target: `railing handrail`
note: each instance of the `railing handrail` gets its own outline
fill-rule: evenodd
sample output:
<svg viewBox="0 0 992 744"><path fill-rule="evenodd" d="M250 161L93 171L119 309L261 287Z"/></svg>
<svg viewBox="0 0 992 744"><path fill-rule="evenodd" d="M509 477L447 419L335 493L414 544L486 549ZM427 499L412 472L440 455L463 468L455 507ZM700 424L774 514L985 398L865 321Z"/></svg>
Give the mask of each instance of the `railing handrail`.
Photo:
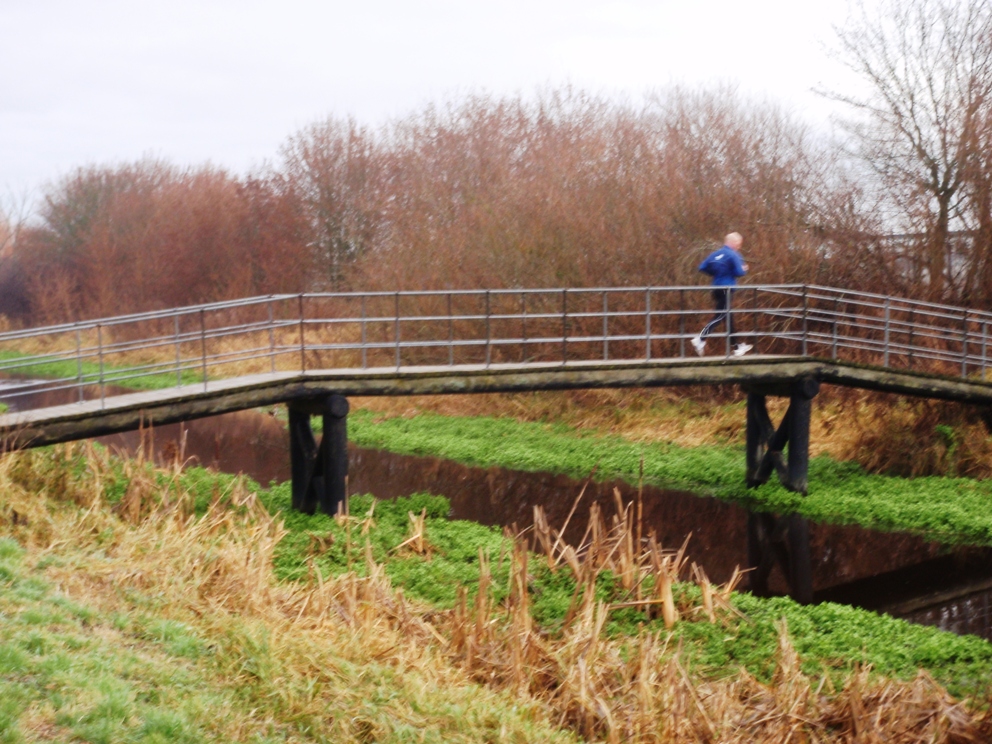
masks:
<svg viewBox="0 0 992 744"><path fill-rule="evenodd" d="M169 374L178 386L232 376L230 365L263 360L269 372L320 368L324 353L352 354L352 361L334 369L368 369L371 359L399 370L444 349L447 366L483 363L487 366L510 357L525 363L556 358L560 364L593 358L656 361L673 354L682 357L697 328L687 329L687 320L714 313L706 297L715 288L705 285L402 290L398 291L281 293L1 332L0 373L49 375L46 382L21 387L26 391L80 389L96 384L104 400L108 385ZM738 325L735 335L753 344L766 339L771 353L868 361L883 367L929 364L931 373L960 378L979 372L984 383L992 312L813 284L758 284L736 286L729 312ZM731 355L731 334L721 331L723 355ZM477 351L482 361L464 361Z"/></svg>
<svg viewBox="0 0 992 744"><path fill-rule="evenodd" d="M48 335L69 331L95 329L98 325L107 326L164 319L206 311L230 310L275 301L295 300L301 297L305 299L345 299L407 297L484 296L487 291L495 295L519 295L560 294L563 288L571 293L582 294L600 293L604 291L612 293L627 292L634 293L688 290L700 292L712 291L711 286L697 285L674 286L642 285L644 286L516 288L476 289L372 291L288 293L247 297L239 299L181 306L174 308L95 318L65 323L0 332L0 342L33 336ZM778 284L774 285L741 285L740 289L800 289L805 285L797 284Z"/></svg>

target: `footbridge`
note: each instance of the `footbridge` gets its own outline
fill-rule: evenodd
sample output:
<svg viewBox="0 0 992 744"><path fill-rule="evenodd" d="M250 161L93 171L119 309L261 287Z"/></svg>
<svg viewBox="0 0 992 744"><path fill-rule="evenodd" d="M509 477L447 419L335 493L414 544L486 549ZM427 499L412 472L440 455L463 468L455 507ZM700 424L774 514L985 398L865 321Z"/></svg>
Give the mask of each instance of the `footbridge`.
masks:
<svg viewBox="0 0 992 744"><path fill-rule="evenodd" d="M347 489L346 420L349 397L736 384L748 395L746 477L752 487L765 482L775 473L790 490L806 493L810 406L822 383L992 406L992 383L987 382L990 312L812 285L743 286L733 293L730 311L738 338L754 347L750 354L735 358L727 330L710 337L703 357L689 343L713 314L708 286L415 291L273 295L0 333L0 374L9 380L3 394L11 409L0 417L0 434L8 449L34 447L280 403L288 404L295 508L336 512ZM811 598L807 527L797 516L752 515L749 545L752 587L760 592L775 561L782 561L795 597L805 602ZM789 397L788 412L777 426L769 419L766 397ZM318 443L310 424L312 415L324 416L324 434Z"/></svg>

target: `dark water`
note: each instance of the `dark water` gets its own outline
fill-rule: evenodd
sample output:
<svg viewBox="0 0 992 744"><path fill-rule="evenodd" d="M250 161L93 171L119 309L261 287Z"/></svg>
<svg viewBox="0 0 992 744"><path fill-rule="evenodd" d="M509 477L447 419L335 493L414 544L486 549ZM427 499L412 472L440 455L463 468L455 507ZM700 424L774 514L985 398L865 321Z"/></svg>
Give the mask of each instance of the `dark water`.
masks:
<svg viewBox="0 0 992 744"><path fill-rule="evenodd" d="M911 535L870 531L858 527L811 524L810 530L814 591L817 597L890 612L912 621L992 639L992 580L992 551L967 551L967 555L948 554L941 546ZM590 505L597 501L608 517L615 513L615 488L625 503L638 499L638 489L623 482L583 483L561 475L469 467L436 458L411 457L351 446L349 453L349 491L391 498L424 490L450 498L453 518L473 520L485 524L524 527L532 523L534 505L542 505L552 526L560 529L582 489L586 489L566 532L566 539L576 543L582 538ZM128 455L137 452L143 441L160 462L169 462L181 452L189 462L231 473L244 473L263 484L290 479L288 435L283 421L258 411L243 411L156 428L145 433L131 432L99 438L101 442ZM666 548L679 547L688 537L688 554L716 583L728 580L736 567L746 563L746 511L735 505L686 493L646 487L641 491L644 535L653 530ZM16 408L30 408L67 402L52 393L15 399ZM785 592L785 581L776 568L771 581L771 591Z"/></svg>
<svg viewBox="0 0 992 744"><path fill-rule="evenodd" d="M973 634L992 640L992 591L987 589L972 593L962 597L923 609L901 615L906 620L916 623L935 626L959 634Z"/></svg>

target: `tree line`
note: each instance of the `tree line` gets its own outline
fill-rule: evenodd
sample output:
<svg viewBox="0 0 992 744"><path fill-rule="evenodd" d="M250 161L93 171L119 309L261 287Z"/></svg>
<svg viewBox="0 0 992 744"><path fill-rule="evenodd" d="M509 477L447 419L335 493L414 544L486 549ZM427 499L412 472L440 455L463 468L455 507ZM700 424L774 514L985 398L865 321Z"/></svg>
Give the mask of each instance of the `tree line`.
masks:
<svg viewBox="0 0 992 744"><path fill-rule="evenodd" d="M729 87L660 89L635 106L565 86L528 97L471 95L443 105L430 105L375 130L347 118L316 122L287 137L273 164L243 176L210 166L181 167L158 160L80 167L45 189L29 220L0 219L0 313L23 322L53 322L269 293L329 290L695 284L699 260L731 229L742 233L754 283L813 282L985 307L992 301L992 6L985 0L885 0L875 11L859 7L838 34L837 54L864 83L856 92L823 92L848 106L842 136L827 140L780 106L743 97Z"/></svg>

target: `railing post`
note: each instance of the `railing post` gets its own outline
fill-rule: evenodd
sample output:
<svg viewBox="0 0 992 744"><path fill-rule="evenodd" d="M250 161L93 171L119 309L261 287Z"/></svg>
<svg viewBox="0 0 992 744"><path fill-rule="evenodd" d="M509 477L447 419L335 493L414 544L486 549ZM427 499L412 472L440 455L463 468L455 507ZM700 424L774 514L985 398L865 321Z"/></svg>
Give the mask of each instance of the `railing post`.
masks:
<svg viewBox="0 0 992 744"><path fill-rule="evenodd" d="M368 352L367 343L367 297L364 293L361 297L360 308L361 318L360 322L361 344L361 365L362 369L366 369L368 365L367 352Z"/></svg>
<svg viewBox="0 0 992 744"><path fill-rule="evenodd" d="M981 369L981 378L984 383L985 377L987 358L987 321L983 320L982 324Z"/></svg>
<svg viewBox="0 0 992 744"><path fill-rule="evenodd" d="M725 355L728 359L731 355L731 329L733 321L732 294L732 287L724 287L725 291L726 323L725 329L726 333L725 338Z"/></svg>
<svg viewBox="0 0 992 744"><path fill-rule="evenodd" d="M961 369L961 377L963 378L967 376L967 364L968 342L968 311L965 309L962 316L962 346Z"/></svg>
<svg viewBox="0 0 992 744"><path fill-rule="evenodd" d="M101 410L105 408L105 393L104 370L104 359L102 339L102 324L97 323L98 343L99 375Z"/></svg>
<svg viewBox="0 0 992 744"><path fill-rule="evenodd" d="M174 317L175 352L176 350L176 371L177 387L182 386L182 365L181 354L180 325L179 316L177 313Z"/></svg>
<svg viewBox="0 0 992 744"><path fill-rule="evenodd" d="M521 291L521 363L526 362L527 358L527 336L526 319L527 315L526 298L526 292Z"/></svg>
<svg viewBox="0 0 992 744"><path fill-rule="evenodd" d="M803 286L803 305L802 328L802 356L808 356L808 288L805 283ZM728 298L728 309L730 304Z"/></svg>
<svg viewBox="0 0 992 744"><path fill-rule="evenodd" d="M908 368L912 369L914 358L913 360L915 320L914 318L915 312L914 308L910 308L908 323L909 323L908 354Z"/></svg>
<svg viewBox="0 0 992 744"><path fill-rule="evenodd" d="M567 361L567 330L567 289L562 289L562 362L564 365Z"/></svg>
<svg viewBox="0 0 992 744"><path fill-rule="evenodd" d="M301 373L306 371L305 352L304 307L304 296L301 292L298 296L299 332L300 342L300 367Z"/></svg>
<svg viewBox="0 0 992 744"><path fill-rule="evenodd" d="M448 358L449 366L454 366L454 342L453 319L453 302L452 293L448 291L447 296L448 344Z"/></svg>
<svg viewBox="0 0 992 744"><path fill-rule="evenodd" d="M838 357L837 353L838 339L838 326L839 304L839 297L835 297L834 306L834 311L832 323L832 357L835 361Z"/></svg>
<svg viewBox="0 0 992 744"><path fill-rule="evenodd" d="M84 402L83 377L82 368L81 343L81 339L80 332L77 325L75 333L77 368L77 377L78 397L80 403Z"/></svg>
<svg viewBox="0 0 992 744"><path fill-rule="evenodd" d="M206 345L205 314L205 310L201 308L200 312L201 328L201 354L202 374L204 389L205 392L207 389L207 364Z"/></svg>
<svg viewBox="0 0 992 744"><path fill-rule="evenodd" d="M890 298L886 295L884 307L884 335L883 358L883 366L888 368L890 357L889 353L890 339L890 318L891 314L890 303Z"/></svg>
<svg viewBox="0 0 992 744"><path fill-rule="evenodd" d="M608 298L607 293L604 289L602 293L603 319L602 317L603 335L603 358L605 362L609 357L609 344L608 321Z"/></svg>
<svg viewBox="0 0 992 744"><path fill-rule="evenodd" d="M401 368L401 349L400 312L400 296L399 292L394 292L394 330L395 352L395 362L397 370Z"/></svg>
<svg viewBox="0 0 992 744"><path fill-rule="evenodd" d="M752 339L754 339L753 344L757 344L758 330L757 315L758 299L758 291L755 286L752 290L752 305L751 309L752 327Z"/></svg>
<svg viewBox="0 0 992 744"><path fill-rule="evenodd" d="M274 312L273 301L270 297L268 304L268 318L269 322L268 326L268 330L270 350L270 370L273 375L276 371L275 344L274 335Z"/></svg>
<svg viewBox="0 0 992 744"><path fill-rule="evenodd" d="M685 357L685 293L684 289L679 289L679 351L681 359Z"/></svg>
<svg viewBox="0 0 992 744"><path fill-rule="evenodd" d="M491 292L487 289L485 292L485 319L486 331L485 354L485 367L489 368L491 361Z"/></svg>
<svg viewBox="0 0 992 744"><path fill-rule="evenodd" d="M652 347L651 328L651 289L646 287L645 294L645 358L647 362L651 360Z"/></svg>

